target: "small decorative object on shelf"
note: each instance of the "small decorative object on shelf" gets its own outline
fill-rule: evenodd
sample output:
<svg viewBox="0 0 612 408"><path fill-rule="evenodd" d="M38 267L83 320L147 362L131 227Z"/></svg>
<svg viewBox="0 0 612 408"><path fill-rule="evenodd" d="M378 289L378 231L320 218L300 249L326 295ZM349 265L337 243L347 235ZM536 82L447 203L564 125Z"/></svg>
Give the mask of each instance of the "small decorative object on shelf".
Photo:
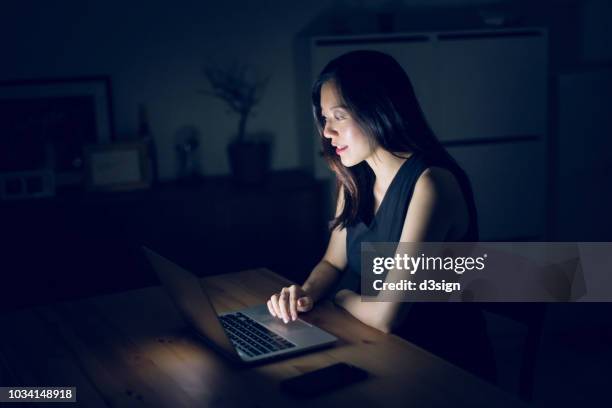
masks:
<svg viewBox="0 0 612 408"><path fill-rule="evenodd" d="M246 129L247 120L253 112L253 108L260 102L262 94L270 78L259 78L252 70L242 64L223 68L209 66L204 68L204 73L212 90L201 92L222 100L226 103L230 110L239 115L238 130L236 137L228 146L228 153L231 171L235 181L240 184L257 185L263 183L270 166L271 138L252 137L258 134L247 134ZM263 132L267 135L271 134Z"/></svg>
<svg viewBox="0 0 612 408"><path fill-rule="evenodd" d="M178 179L182 181L195 181L199 178L198 171L198 165L196 152L200 144L199 140L198 131L195 127L187 126L182 128L177 132L176 137L175 150L177 154L178 172Z"/></svg>
<svg viewBox="0 0 612 408"><path fill-rule="evenodd" d="M146 144L148 156L148 162L150 167L151 183L154 184L159 181L158 174L158 168L157 153L154 139L150 129L147 110L145 105L141 103L138 110L139 125L138 128L138 136L140 140Z"/></svg>

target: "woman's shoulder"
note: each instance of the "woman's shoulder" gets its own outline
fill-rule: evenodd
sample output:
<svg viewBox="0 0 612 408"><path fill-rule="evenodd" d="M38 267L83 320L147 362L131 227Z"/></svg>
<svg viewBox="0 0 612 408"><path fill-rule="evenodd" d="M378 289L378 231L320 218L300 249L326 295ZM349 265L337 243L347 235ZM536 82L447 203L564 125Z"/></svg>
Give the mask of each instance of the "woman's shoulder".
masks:
<svg viewBox="0 0 612 408"><path fill-rule="evenodd" d="M435 166L431 166L426 168L418 179L415 185L413 198L428 207L436 209L436 213L449 221L451 225L449 234L451 238L457 238L463 236L468 229L469 215L467 203L459 182L456 176L451 171L446 168Z"/></svg>
<svg viewBox="0 0 612 408"><path fill-rule="evenodd" d="M424 170L418 178L415 187L415 194L433 196L444 198L449 198L462 196L461 188L457 179L453 173L446 168L432 165L425 168Z"/></svg>

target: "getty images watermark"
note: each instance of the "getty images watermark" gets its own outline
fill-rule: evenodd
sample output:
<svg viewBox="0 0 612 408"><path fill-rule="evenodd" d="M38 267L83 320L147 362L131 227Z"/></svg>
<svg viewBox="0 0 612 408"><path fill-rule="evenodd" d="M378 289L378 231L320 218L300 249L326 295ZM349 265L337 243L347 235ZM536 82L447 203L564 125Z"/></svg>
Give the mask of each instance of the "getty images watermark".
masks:
<svg viewBox="0 0 612 408"><path fill-rule="evenodd" d="M530 302L612 301L612 242L593 243L505 242L476 242L472 243L362 243L361 254L361 292L363 301L435 301Z"/></svg>

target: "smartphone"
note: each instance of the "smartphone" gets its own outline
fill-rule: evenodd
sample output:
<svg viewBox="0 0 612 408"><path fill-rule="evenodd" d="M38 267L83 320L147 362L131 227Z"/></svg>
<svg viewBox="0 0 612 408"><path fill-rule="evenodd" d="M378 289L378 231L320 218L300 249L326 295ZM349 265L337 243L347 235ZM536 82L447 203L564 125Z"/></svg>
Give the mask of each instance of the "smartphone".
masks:
<svg viewBox="0 0 612 408"><path fill-rule="evenodd" d="M365 379L369 376L365 370L347 363L341 362L287 379L281 381L280 386L281 390L296 397L305 398L314 397Z"/></svg>

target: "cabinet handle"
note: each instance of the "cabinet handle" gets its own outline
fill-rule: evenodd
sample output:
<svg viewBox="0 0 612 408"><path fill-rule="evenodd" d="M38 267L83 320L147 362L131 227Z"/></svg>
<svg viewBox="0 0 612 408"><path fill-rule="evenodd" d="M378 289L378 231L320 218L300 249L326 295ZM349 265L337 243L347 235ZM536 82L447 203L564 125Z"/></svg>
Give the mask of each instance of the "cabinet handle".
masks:
<svg viewBox="0 0 612 408"><path fill-rule="evenodd" d="M538 37L543 35L542 31L534 30L528 30L530 31L509 32L499 31L468 33L437 34L437 39L440 41L466 40L477 39L499 38L508 37L514 38L523 37Z"/></svg>
<svg viewBox="0 0 612 408"><path fill-rule="evenodd" d="M377 37L348 38L342 39L322 39L316 40L315 45L318 46L327 46L350 45L373 44L404 43L427 42L430 40L429 36L423 35L405 35L401 36Z"/></svg>

